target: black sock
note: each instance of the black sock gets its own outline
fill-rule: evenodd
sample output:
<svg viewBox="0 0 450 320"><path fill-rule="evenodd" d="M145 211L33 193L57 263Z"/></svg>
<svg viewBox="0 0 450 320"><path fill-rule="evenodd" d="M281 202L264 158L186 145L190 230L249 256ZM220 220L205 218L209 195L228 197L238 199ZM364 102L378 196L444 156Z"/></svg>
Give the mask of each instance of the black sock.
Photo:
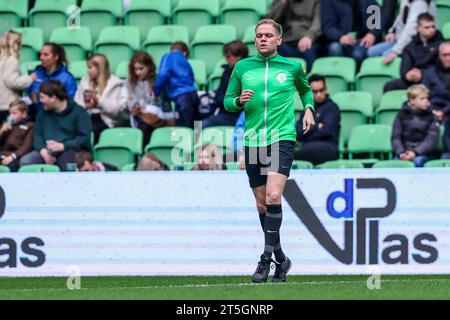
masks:
<svg viewBox="0 0 450 320"><path fill-rule="evenodd" d="M263 214L259 214L259 217L261 225L263 231L264 233L264 226L266 214L265 213Z"/></svg>
<svg viewBox="0 0 450 320"><path fill-rule="evenodd" d="M264 229L265 237L265 243L264 256L269 259L272 257L272 253L274 252L275 248L281 250L279 232L282 220L282 209L281 204L277 205L267 205L267 211L265 219Z"/></svg>

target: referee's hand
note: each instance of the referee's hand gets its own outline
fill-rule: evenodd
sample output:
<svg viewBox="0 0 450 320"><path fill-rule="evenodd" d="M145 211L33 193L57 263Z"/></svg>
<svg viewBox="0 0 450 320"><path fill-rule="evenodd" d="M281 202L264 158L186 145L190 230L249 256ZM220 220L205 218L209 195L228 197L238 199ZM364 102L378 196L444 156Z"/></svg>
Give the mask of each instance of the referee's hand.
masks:
<svg viewBox="0 0 450 320"><path fill-rule="evenodd" d="M247 89L243 91L242 92L239 99L239 103L242 105L243 105L251 100L254 94L254 91L249 89Z"/></svg>
<svg viewBox="0 0 450 320"><path fill-rule="evenodd" d="M305 112L303 119L303 134L306 134L315 124L314 115L310 108L308 108Z"/></svg>

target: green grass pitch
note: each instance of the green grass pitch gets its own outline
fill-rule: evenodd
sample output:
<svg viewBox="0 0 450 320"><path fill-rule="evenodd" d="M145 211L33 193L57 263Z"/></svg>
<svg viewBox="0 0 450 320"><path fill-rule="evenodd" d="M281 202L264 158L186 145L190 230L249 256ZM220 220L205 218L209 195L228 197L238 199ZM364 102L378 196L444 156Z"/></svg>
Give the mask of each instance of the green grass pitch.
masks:
<svg viewBox="0 0 450 320"><path fill-rule="evenodd" d="M131 277L81 277L81 290L67 290L67 278L0 278L0 299L109 299L188 300L250 300L254 299L269 300L338 299L349 299L353 300L366 299L450 299L450 275L429 275L423 276L415 275L389 276L381 276L381 288L372 290L367 289L367 276L290 276L285 284L251 284L249 276L213 276Z"/></svg>

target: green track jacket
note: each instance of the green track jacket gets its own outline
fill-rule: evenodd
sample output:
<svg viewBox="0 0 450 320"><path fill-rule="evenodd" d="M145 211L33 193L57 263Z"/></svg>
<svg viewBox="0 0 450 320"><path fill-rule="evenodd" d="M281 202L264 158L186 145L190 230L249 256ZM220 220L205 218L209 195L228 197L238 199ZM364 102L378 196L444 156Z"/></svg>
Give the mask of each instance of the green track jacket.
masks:
<svg viewBox="0 0 450 320"><path fill-rule="evenodd" d="M230 112L236 112L244 110L246 119L244 142L246 147L266 146L282 140L296 141L296 134L294 110L294 94L299 94L305 108L311 108L314 112L314 101L312 91L307 81L306 76L300 64L279 55L269 58L264 58L258 55L239 61L236 65L230 80L224 102L225 109ZM238 105L238 99L242 91L247 89L254 90L254 97L242 107Z"/></svg>

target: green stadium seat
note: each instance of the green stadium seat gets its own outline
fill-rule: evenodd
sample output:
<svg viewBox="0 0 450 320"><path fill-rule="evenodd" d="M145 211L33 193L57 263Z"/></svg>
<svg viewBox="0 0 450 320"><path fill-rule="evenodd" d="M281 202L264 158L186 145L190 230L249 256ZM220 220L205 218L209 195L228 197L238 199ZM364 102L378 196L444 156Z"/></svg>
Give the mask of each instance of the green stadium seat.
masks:
<svg viewBox="0 0 450 320"><path fill-rule="evenodd" d="M444 37L444 39L449 40L450 40L450 22L446 22L442 28L442 33Z"/></svg>
<svg viewBox="0 0 450 320"><path fill-rule="evenodd" d="M110 66L110 70L116 70L117 66L123 61L131 59L135 51L140 49L140 35L139 28L132 26L114 26L104 28L101 33L98 40L95 45L95 52L105 54L108 58Z"/></svg>
<svg viewBox="0 0 450 320"><path fill-rule="evenodd" d="M332 96L333 101L339 106L341 116L340 143L341 141L344 153L353 128L368 123L373 115L373 110L372 95L368 92L349 91L351 92L343 92L337 93Z"/></svg>
<svg viewBox="0 0 450 320"><path fill-rule="evenodd" d="M48 41L50 37L53 30L58 27L63 27L67 25L67 11L70 6L76 5L76 0L36 0L35 6L29 13L28 20L29 18L29 25L32 27L37 27L42 29L44 38L44 41Z"/></svg>
<svg viewBox="0 0 450 320"><path fill-rule="evenodd" d="M375 163L372 167L373 168L415 168L414 162L410 161L402 160L385 160L383 161L379 161Z"/></svg>
<svg viewBox="0 0 450 320"><path fill-rule="evenodd" d="M220 23L228 25L232 25L236 27L238 39L242 39L248 27L257 24L262 16L266 15L267 11L266 5L263 1L259 0L227 0L224 4L220 10Z"/></svg>
<svg viewBox="0 0 450 320"><path fill-rule="evenodd" d="M22 47L20 51L20 62L22 63L30 61L34 61L39 59L39 53L44 43L43 31L39 28L28 27L30 28L16 28L12 30L22 34Z"/></svg>
<svg viewBox="0 0 450 320"><path fill-rule="evenodd" d="M107 0L107 6L104 0L83 0L81 7L81 26L88 27L91 31L93 41L95 42L99 37L103 28L117 25L116 24L117 20L123 16L123 9L122 0Z"/></svg>
<svg viewBox="0 0 450 320"><path fill-rule="evenodd" d="M174 24L183 25L189 28L189 35L192 40L198 28L202 26L210 25L214 23L214 19L219 15L219 0L178 0L178 4L173 10L172 19Z"/></svg>
<svg viewBox="0 0 450 320"><path fill-rule="evenodd" d="M196 83L199 90L206 90L207 79L206 74L206 66L204 60L190 59L188 60L193 70L194 74L194 78Z"/></svg>
<svg viewBox="0 0 450 320"><path fill-rule="evenodd" d="M2 0L0 3L0 34L2 34L6 31L14 28L18 28L22 26L23 21L27 18L28 12L28 0Z"/></svg>
<svg viewBox="0 0 450 320"><path fill-rule="evenodd" d="M189 32L186 26L172 25L165 25L163 26L156 26L150 29L146 39L143 44L143 50L150 54L153 59L156 66L159 66L162 56L170 51L171 44L176 41L181 41L187 44L189 43Z"/></svg>
<svg viewBox="0 0 450 320"><path fill-rule="evenodd" d="M137 0L133 0L130 5L124 16L124 21L125 25L137 26L140 30L141 34L141 41L144 41L149 31L153 26L164 25L168 20L171 15L171 1L159 1Z"/></svg>
<svg viewBox="0 0 450 320"><path fill-rule="evenodd" d="M128 164L124 165L121 169L121 171L128 172L135 171L135 169L136 165L133 163Z"/></svg>
<svg viewBox="0 0 450 320"><path fill-rule="evenodd" d="M373 100L375 106L379 105L382 95L385 83L392 80L400 78L400 70L401 58L396 58L393 62L386 66L383 62L384 57L371 57L364 60L361 66L361 68L356 78L356 90L372 92Z"/></svg>
<svg viewBox="0 0 450 320"><path fill-rule="evenodd" d="M11 171L9 167L8 166L0 165L0 173L10 173Z"/></svg>
<svg viewBox="0 0 450 320"><path fill-rule="evenodd" d="M363 163L359 161L355 160L335 160L333 161L329 161L322 164L317 165L316 168L319 169L363 169L364 167Z"/></svg>
<svg viewBox="0 0 450 320"><path fill-rule="evenodd" d="M384 124L392 126L395 118L398 112L402 108L403 104L407 101L407 90L392 90L394 91L389 91L383 94L379 107L375 111L375 122L379 124Z"/></svg>
<svg viewBox="0 0 450 320"><path fill-rule="evenodd" d="M248 46L249 50L249 56L254 56L258 53L257 52L254 39L255 37L255 29L256 25L253 25L248 27L243 37L242 41Z"/></svg>
<svg viewBox="0 0 450 320"><path fill-rule="evenodd" d="M86 60L79 60L81 61L76 61L69 63L68 70L69 68L69 71L74 77L77 81L78 84L83 77L83 76L87 74L87 65Z"/></svg>
<svg viewBox="0 0 450 320"><path fill-rule="evenodd" d="M424 166L426 168L435 168L446 167L450 167L450 160L448 159L439 159L435 160L431 160L425 163Z"/></svg>
<svg viewBox="0 0 450 320"><path fill-rule="evenodd" d="M119 168L122 168L125 164L135 163L136 158L142 154L143 134L141 130L133 128L112 128L110 129L105 129L100 135L99 142L94 148L95 159L99 161L114 165Z"/></svg>
<svg viewBox="0 0 450 320"><path fill-rule="evenodd" d="M225 162L226 168L226 169L232 171L241 170L240 167L240 163L238 162L227 162L226 164Z"/></svg>
<svg viewBox="0 0 450 320"><path fill-rule="evenodd" d="M234 130L234 126L213 126L215 127L210 127L203 129L200 136L198 141L196 143L194 148L196 152L200 148L209 144L213 144L222 149L223 156L228 153L233 152Z"/></svg>
<svg viewBox="0 0 450 320"><path fill-rule="evenodd" d="M18 172L23 173L34 173L38 172L53 173L60 172L60 168L59 167L55 165L39 164L36 164L32 165L26 165L19 168Z"/></svg>
<svg viewBox="0 0 450 320"><path fill-rule="evenodd" d="M356 63L354 59L346 57L326 57L324 58L319 58L314 61L310 74L318 74L323 75L326 79L327 88L330 95L332 95L335 93L349 91L350 85L354 83L355 79L356 67Z"/></svg>
<svg viewBox="0 0 450 320"><path fill-rule="evenodd" d="M438 29L442 30L442 29L446 23L450 22L450 2L447 0L438 0L436 1L437 9L437 15Z"/></svg>
<svg viewBox="0 0 450 320"><path fill-rule="evenodd" d="M125 61L120 62L116 69L114 74L118 77L122 79L127 79L128 77L129 65L130 61L125 60Z"/></svg>
<svg viewBox="0 0 450 320"><path fill-rule="evenodd" d="M91 50L92 44L92 39L90 29L86 27L81 27L78 29L70 29L66 27L62 27L60 28L56 28L52 33L50 40L52 42L58 43L64 47L68 61L72 61L85 60L87 53Z"/></svg>
<svg viewBox="0 0 450 320"><path fill-rule="evenodd" d="M193 59L202 59L206 65L207 76L212 73L217 62L218 61L223 59L222 53L223 45L231 41L236 40L236 30L234 26L226 25L211 25L209 26L203 26L198 29L195 35L195 37L191 45L191 51Z"/></svg>
<svg viewBox="0 0 450 320"><path fill-rule="evenodd" d="M440 128L440 134L438 144L436 148L437 151L440 152L444 152L445 150L444 141L445 127L444 125L440 125L439 130Z"/></svg>
<svg viewBox="0 0 450 320"><path fill-rule="evenodd" d="M294 160L292 165L292 169L313 169L314 167L314 166L311 162L307 161L298 160Z"/></svg>
<svg viewBox="0 0 450 320"><path fill-rule="evenodd" d="M36 60L34 61L29 61L21 64L20 67L20 71L22 75L29 75L34 72L35 68L42 64L40 60Z"/></svg>
<svg viewBox="0 0 450 320"><path fill-rule="evenodd" d="M354 128L351 133L348 144L349 159L352 160L356 154L370 153L370 159L358 159L367 163L373 163L379 160L374 158L375 154L379 154L383 158L387 155L388 159L392 159L392 150L391 141L392 129L390 126L378 124L366 124Z"/></svg>
<svg viewBox="0 0 450 320"><path fill-rule="evenodd" d="M193 150L194 137L194 133L193 129L185 127L164 127L156 129L153 133L149 144L145 148L145 154L153 154L159 158L164 163L170 167L173 166L181 166L183 162L191 160L191 154Z"/></svg>

